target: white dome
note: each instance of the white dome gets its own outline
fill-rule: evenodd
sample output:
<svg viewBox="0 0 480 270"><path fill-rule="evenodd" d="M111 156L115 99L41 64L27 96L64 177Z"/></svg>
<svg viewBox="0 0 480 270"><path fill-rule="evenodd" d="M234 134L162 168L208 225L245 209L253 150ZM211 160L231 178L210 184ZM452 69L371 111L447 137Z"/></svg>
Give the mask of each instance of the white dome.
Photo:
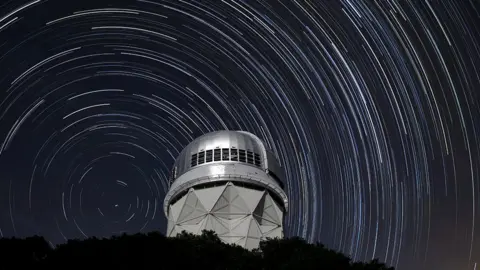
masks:
<svg viewBox="0 0 480 270"><path fill-rule="evenodd" d="M283 189L283 171L274 155L257 136L251 133L243 131L232 131L224 130L207 133L197 138L186 146L179 155L173 167L171 178L172 182L192 168L197 166L208 165L213 163L226 161L223 157L222 149L234 149L239 150L235 153L240 156L235 161L242 162L239 151L243 151L247 154L252 153L253 160L248 160L248 156L245 157L245 162L259 167L268 171ZM205 161L193 161L192 158L199 158L198 155L205 157ZM207 159L207 150L211 150L211 160ZM232 158L233 151L227 152L230 156L228 161L234 161ZM217 151L220 158L217 160L215 157L215 151Z"/></svg>

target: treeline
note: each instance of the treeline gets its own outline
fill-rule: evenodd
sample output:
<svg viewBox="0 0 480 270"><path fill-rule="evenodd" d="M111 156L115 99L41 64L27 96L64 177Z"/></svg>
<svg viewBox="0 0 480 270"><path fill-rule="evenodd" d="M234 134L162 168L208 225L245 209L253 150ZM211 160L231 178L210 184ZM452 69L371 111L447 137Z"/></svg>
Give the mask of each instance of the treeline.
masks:
<svg viewBox="0 0 480 270"><path fill-rule="evenodd" d="M327 248L320 244L310 244L299 238L281 239L274 239L262 242L259 250L249 251L237 246L225 244L212 232L205 231L200 237L185 233L173 238L168 238L158 233L115 236L108 239L91 238L84 240L71 240L54 248L43 238L37 236L24 239L0 239L0 262L3 269L14 269L29 267L24 269L63 269L77 269L87 267L107 267L107 269L241 269L313 269L336 270L394 270L375 260L368 263L352 262L350 258L340 253Z"/></svg>

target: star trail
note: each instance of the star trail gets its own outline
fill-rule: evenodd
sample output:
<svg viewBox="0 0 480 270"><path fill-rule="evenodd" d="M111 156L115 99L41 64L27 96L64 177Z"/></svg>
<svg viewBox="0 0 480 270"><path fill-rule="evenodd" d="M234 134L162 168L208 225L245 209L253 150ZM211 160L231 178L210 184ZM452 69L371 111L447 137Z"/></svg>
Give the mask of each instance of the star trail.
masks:
<svg viewBox="0 0 480 270"><path fill-rule="evenodd" d="M0 3L0 237L42 235L54 245L73 238L166 230L166 221L161 209L171 167L178 153L193 139L207 132L225 129L250 131L264 140L279 158L287 178L286 189L290 203L286 221L286 236L301 236L311 242L319 241L358 260L377 258L400 269L476 269L480 254L480 4L476 0L409 1L391 0L293 1L208 0L204 1L110 0L85 1L35 0L10 0Z"/></svg>

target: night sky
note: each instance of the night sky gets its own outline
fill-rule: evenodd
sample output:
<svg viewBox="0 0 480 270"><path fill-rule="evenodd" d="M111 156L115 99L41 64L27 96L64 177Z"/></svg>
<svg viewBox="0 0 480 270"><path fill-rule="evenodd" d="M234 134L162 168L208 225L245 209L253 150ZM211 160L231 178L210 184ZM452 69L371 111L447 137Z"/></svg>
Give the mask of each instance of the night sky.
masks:
<svg viewBox="0 0 480 270"><path fill-rule="evenodd" d="M176 156L191 140L207 132L224 129L245 130L258 135L274 150L286 172L286 190L291 200L286 222L286 236L297 235L349 254L356 260L368 260L377 257L401 270L434 269L438 270L475 269L480 257L480 4L477 0L384 1L362 0L328 1L265 1L231 0L187 1L51 0L47 1L3 0L0 4L0 237L42 235L53 244L63 243L65 239L166 230L166 221L162 208L169 172Z"/></svg>

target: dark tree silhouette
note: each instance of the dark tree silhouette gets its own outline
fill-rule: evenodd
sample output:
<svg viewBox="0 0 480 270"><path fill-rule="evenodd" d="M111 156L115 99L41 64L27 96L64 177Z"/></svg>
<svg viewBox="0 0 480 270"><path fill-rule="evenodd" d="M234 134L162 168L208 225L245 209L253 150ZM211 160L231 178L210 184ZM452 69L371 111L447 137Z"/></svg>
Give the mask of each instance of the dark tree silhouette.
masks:
<svg viewBox="0 0 480 270"><path fill-rule="evenodd" d="M3 238L0 239L0 261L2 265L12 263L16 266L21 267L30 267L37 264L41 261L46 258L46 256L52 252L52 249L48 242L42 237L35 236L24 239L14 238L9 239Z"/></svg>
<svg viewBox="0 0 480 270"><path fill-rule="evenodd" d="M395 268L386 266L384 263L379 262L379 260L378 259L374 259L368 263L358 262L352 264L352 270L395 270L393 269Z"/></svg>
<svg viewBox="0 0 480 270"><path fill-rule="evenodd" d="M0 239L0 261L6 269L24 267L31 267L54 269L94 267L106 267L110 269L220 269L286 269L353 270L393 270L377 260L368 263L358 262L352 262L350 258L338 252L327 248L320 244L310 244L301 238L279 239L271 239L261 242L259 249L249 251L239 246L224 244L213 231L205 231L199 236L183 233L174 238L168 238L158 233L113 236L109 239L90 238L85 240L71 240L53 249L42 237L32 237L24 239Z"/></svg>
<svg viewBox="0 0 480 270"><path fill-rule="evenodd" d="M331 270L350 269L350 259L342 254L326 248L322 245L319 244L315 245L309 244L304 240L300 238L292 238L290 239L272 239L261 243L260 250L263 255L263 263L265 269L299 269L295 267L301 265L303 269L329 269Z"/></svg>

